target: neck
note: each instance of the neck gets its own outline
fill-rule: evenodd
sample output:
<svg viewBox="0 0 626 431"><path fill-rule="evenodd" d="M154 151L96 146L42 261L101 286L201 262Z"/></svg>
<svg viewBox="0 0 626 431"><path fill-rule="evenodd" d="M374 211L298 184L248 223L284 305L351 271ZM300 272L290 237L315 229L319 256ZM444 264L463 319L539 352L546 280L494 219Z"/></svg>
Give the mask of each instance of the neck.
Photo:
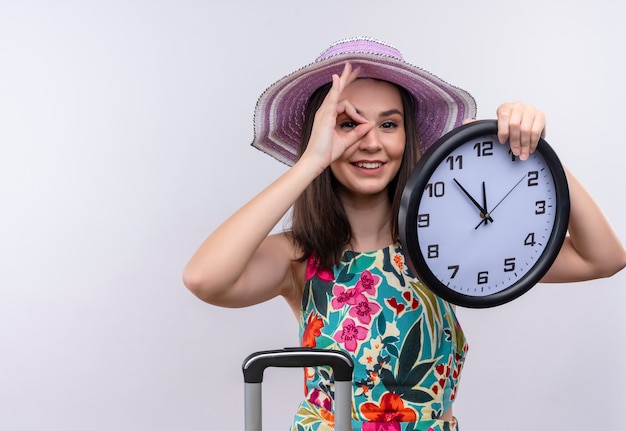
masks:
<svg viewBox="0 0 626 431"><path fill-rule="evenodd" d="M382 248L390 245L393 241L391 230L391 204L386 193L382 193L378 195L359 198L357 197L344 198L342 199L347 218L351 227L352 239L349 245L351 250L358 251L370 251Z"/></svg>

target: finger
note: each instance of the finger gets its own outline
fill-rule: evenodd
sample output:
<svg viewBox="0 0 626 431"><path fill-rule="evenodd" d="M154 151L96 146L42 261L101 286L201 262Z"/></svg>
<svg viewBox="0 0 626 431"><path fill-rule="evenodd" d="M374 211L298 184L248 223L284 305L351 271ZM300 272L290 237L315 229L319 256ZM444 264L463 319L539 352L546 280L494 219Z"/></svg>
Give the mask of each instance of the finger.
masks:
<svg viewBox="0 0 626 431"><path fill-rule="evenodd" d="M339 89L340 91L344 89L348 82L350 76L352 72L352 67L351 63L347 62L346 62L342 71L340 75L339 76Z"/></svg>
<svg viewBox="0 0 626 431"><path fill-rule="evenodd" d="M344 71L342 72L342 76L346 75L347 80L345 82L349 83L357 79L361 71L361 67L359 65L355 68L353 68L351 63L346 61L346 65L344 67Z"/></svg>
<svg viewBox="0 0 626 431"><path fill-rule="evenodd" d="M342 71L341 74L333 74L331 88L328 93L325 100L336 104L340 100L342 91L345 89L348 84L357 79L360 73L360 67L353 70L350 62L346 62Z"/></svg>
<svg viewBox="0 0 626 431"><path fill-rule="evenodd" d="M509 134L508 138L510 147L513 154L517 156L520 156L522 148L522 135L520 127L522 120L522 113L518 106L514 106L511 110L508 120L508 126Z"/></svg>
<svg viewBox="0 0 626 431"><path fill-rule="evenodd" d="M546 124L545 115L542 111L537 111L532 127L531 132L531 144L530 153L532 154L536 149L540 139L545 136L545 128Z"/></svg>
<svg viewBox="0 0 626 431"><path fill-rule="evenodd" d="M352 147L351 146L366 135L374 126L374 124L358 113L355 107L347 100L342 100L338 105L338 114L342 114L349 117L354 122L358 123L353 129L346 134L347 140L348 138L346 148Z"/></svg>
<svg viewBox="0 0 626 431"><path fill-rule="evenodd" d="M353 120L361 124L365 124L366 123L372 125L366 118L359 114L356 108L347 100L342 100L337 106L337 114L344 113L347 115Z"/></svg>
<svg viewBox="0 0 626 431"><path fill-rule="evenodd" d="M332 82L331 87L326 96L322 104L323 106L328 100L336 104L339 99L341 83L341 79L339 75L333 73L332 78Z"/></svg>
<svg viewBox="0 0 626 431"><path fill-rule="evenodd" d="M357 79L361 71L360 66L355 69L352 68L352 64L350 62L346 62L343 70L340 76L339 75L340 81L339 80L340 85L339 90L342 91L346 86L352 82Z"/></svg>
<svg viewBox="0 0 626 431"><path fill-rule="evenodd" d="M531 107L524 112L520 122L519 129L520 152L519 156L521 160L527 160L531 152L532 140L532 133L533 127L534 117ZM536 141L534 145L536 148Z"/></svg>
<svg viewBox="0 0 626 431"><path fill-rule="evenodd" d="M504 104L499 106L497 110L497 129L498 139L501 144L506 143L509 138L510 131L509 130L509 124L511 112L511 104Z"/></svg>
<svg viewBox="0 0 626 431"><path fill-rule="evenodd" d="M350 132L348 133L349 141L348 148L355 144L365 136L369 132L370 132L373 127L372 123L367 122L365 123L361 123Z"/></svg>
<svg viewBox="0 0 626 431"><path fill-rule="evenodd" d="M337 115L343 112L343 108L340 108L340 78L338 74L333 74L331 87L317 111L315 112L314 126L332 128L336 126Z"/></svg>
<svg viewBox="0 0 626 431"><path fill-rule="evenodd" d="M521 132L520 130L521 137L520 141L521 147L521 151L520 158L523 160L527 159L535 150L545 127L545 116L542 112L531 106L526 106L523 113L523 117L520 126Z"/></svg>

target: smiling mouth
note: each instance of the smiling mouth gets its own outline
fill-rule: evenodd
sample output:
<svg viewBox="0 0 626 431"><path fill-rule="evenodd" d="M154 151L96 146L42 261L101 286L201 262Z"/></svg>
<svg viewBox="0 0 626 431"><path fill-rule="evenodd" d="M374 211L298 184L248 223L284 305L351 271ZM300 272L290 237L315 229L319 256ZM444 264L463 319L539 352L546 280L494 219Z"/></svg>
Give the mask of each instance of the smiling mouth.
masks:
<svg viewBox="0 0 626 431"><path fill-rule="evenodd" d="M370 169L376 169L380 168L383 164L382 162L357 162L353 164L359 168Z"/></svg>

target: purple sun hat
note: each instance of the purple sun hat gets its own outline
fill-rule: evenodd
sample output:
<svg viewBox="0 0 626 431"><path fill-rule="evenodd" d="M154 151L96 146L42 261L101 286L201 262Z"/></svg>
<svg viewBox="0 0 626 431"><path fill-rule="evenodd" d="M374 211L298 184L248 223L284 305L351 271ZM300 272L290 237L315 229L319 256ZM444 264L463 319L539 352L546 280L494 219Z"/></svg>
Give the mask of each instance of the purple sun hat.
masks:
<svg viewBox="0 0 626 431"><path fill-rule="evenodd" d="M309 98L316 89L332 81L332 75L341 73L346 62L350 62L354 68L361 67L359 78L373 78L391 82L407 90L414 97L416 110L415 114L421 152L425 151L442 135L462 124L463 120L476 117L476 106L474 98L467 92L451 85L425 70L405 62L400 52L392 46L371 38L353 38L339 41L332 45L312 63L284 77L272 85L260 96L255 109L253 146L290 166L295 163L302 134L306 107Z"/></svg>

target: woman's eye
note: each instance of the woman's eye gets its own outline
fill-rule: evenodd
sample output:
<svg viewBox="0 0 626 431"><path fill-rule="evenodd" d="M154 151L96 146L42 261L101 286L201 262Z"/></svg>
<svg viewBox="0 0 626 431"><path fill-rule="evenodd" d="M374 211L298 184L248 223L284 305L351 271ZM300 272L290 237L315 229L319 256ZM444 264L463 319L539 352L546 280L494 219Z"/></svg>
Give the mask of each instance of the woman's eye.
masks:
<svg viewBox="0 0 626 431"><path fill-rule="evenodd" d="M381 128L386 129L390 129L397 128L398 126L398 124L392 121L387 121L383 123L382 122Z"/></svg>
<svg viewBox="0 0 626 431"><path fill-rule="evenodd" d="M347 121L344 121L339 124L340 128L349 128L351 129L356 127L357 125L355 121L349 120L345 120Z"/></svg>

